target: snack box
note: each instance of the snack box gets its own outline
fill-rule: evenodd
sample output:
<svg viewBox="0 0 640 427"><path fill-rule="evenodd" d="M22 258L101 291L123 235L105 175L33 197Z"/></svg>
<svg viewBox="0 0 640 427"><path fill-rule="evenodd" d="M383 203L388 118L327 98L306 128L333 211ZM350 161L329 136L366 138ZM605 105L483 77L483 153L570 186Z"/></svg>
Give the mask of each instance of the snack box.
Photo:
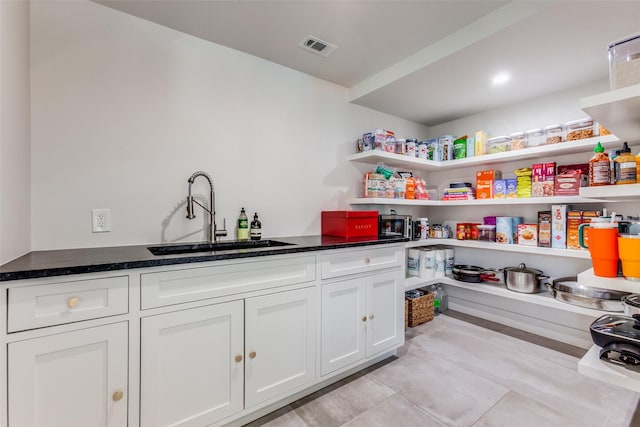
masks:
<svg viewBox="0 0 640 427"><path fill-rule="evenodd" d="M493 199L493 188L494 184L493 180L476 180L476 199Z"/></svg>
<svg viewBox="0 0 640 427"><path fill-rule="evenodd" d="M507 197L507 195L506 180L498 179L500 180L497 180L493 181L493 198L499 199L503 199Z"/></svg>
<svg viewBox="0 0 640 427"><path fill-rule="evenodd" d="M552 224L551 215L551 211L538 211L538 247L551 247L551 230Z"/></svg>
<svg viewBox="0 0 640 427"><path fill-rule="evenodd" d="M505 180L506 186L506 197L509 198L516 198L518 197L517 192L517 179L513 178L515 179L507 179Z"/></svg>
<svg viewBox="0 0 640 427"><path fill-rule="evenodd" d="M507 244L511 244L514 242L513 237L514 232L513 223L512 217L496 217L496 243Z"/></svg>
<svg viewBox="0 0 640 427"><path fill-rule="evenodd" d="M493 180L491 181L497 180L502 178L502 174L501 171L495 170L484 170L480 171L476 171L476 181L481 180Z"/></svg>
<svg viewBox="0 0 640 427"><path fill-rule="evenodd" d="M582 221L582 215L581 211L567 211L567 230L566 247L570 249L579 249L580 247L579 242L578 229Z"/></svg>
<svg viewBox="0 0 640 427"><path fill-rule="evenodd" d="M517 244L521 245L532 246L537 246L538 226L537 224L528 224L525 223L517 225Z"/></svg>
<svg viewBox="0 0 640 427"><path fill-rule="evenodd" d="M552 215L551 248L557 248L566 249L567 239L567 217L568 205L552 205L551 214Z"/></svg>
<svg viewBox="0 0 640 427"><path fill-rule="evenodd" d="M371 211L321 211L321 225L322 235L327 236L333 236L349 238L352 237L378 237L378 211L373 210Z"/></svg>
<svg viewBox="0 0 640 427"><path fill-rule="evenodd" d="M588 186L588 175L584 174L580 170L575 170L570 172L559 174L555 176L554 185L554 195L579 195L579 188Z"/></svg>

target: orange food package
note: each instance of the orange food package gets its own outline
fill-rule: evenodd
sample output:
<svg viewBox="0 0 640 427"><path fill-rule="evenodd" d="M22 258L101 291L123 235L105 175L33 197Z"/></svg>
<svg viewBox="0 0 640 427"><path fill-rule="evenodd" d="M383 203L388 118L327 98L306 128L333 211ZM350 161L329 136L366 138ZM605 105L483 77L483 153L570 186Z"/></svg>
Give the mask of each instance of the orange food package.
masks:
<svg viewBox="0 0 640 427"><path fill-rule="evenodd" d="M405 198L408 199L415 199L415 188L416 190L415 179L412 177L408 177L407 179L406 177Z"/></svg>

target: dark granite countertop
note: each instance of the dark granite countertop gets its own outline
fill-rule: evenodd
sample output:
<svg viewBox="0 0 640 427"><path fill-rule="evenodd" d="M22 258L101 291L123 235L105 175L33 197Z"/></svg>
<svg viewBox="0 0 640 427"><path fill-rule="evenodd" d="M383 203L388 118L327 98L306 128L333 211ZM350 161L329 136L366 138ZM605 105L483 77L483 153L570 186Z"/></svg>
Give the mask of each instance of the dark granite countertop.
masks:
<svg viewBox="0 0 640 427"><path fill-rule="evenodd" d="M271 239L281 242L288 243L288 245L247 249L214 251L166 255L154 255L148 250L148 246L170 246L183 243L157 244L126 246L35 251L31 252L10 262L0 266L0 282L14 280L130 269L243 258L298 253L343 248L406 242L407 238L345 238L325 236L303 236Z"/></svg>

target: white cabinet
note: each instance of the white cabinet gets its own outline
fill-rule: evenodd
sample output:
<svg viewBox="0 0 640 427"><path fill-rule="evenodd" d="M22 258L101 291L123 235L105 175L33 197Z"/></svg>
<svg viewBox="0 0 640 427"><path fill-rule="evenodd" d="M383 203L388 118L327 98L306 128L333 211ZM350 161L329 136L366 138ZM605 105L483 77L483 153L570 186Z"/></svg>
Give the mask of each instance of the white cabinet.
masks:
<svg viewBox="0 0 640 427"><path fill-rule="evenodd" d="M48 427L127 426L128 378L128 329L126 321L107 325L9 343L8 348L8 422L11 427L44 426Z"/></svg>
<svg viewBox="0 0 640 427"><path fill-rule="evenodd" d="M322 375L326 375L339 369L344 368L366 358L371 357L402 344L403 340L403 295L404 289L403 272L400 268L366 277L358 277L325 284L322 285L322 303L321 324L322 336L321 345Z"/></svg>
<svg viewBox="0 0 640 427"><path fill-rule="evenodd" d="M317 298L315 288L305 288L286 292L246 299L245 305L245 406L248 408L270 399L277 397L312 384L315 379Z"/></svg>
<svg viewBox="0 0 640 427"><path fill-rule="evenodd" d="M206 425L241 411L243 407L243 362L244 356L243 329L243 300L146 317L141 320L141 414L140 425L148 427Z"/></svg>

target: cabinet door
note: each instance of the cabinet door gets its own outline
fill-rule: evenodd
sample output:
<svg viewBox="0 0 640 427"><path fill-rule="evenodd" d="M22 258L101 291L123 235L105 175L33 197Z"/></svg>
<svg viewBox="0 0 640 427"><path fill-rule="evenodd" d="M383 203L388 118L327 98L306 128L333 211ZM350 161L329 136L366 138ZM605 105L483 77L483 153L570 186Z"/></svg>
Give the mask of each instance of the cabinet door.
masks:
<svg viewBox="0 0 640 427"><path fill-rule="evenodd" d="M246 299L245 304L245 407L249 408L254 405L312 383L315 378L315 349L317 301L315 287Z"/></svg>
<svg viewBox="0 0 640 427"><path fill-rule="evenodd" d="M367 292L366 353L367 357L402 344L404 335L403 281L401 272L393 271L372 276L367 278Z"/></svg>
<svg viewBox="0 0 640 427"><path fill-rule="evenodd" d="M365 357L366 293L366 278L359 278L322 285L321 334L321 358L322 362L321 373L324 375L351 364Z"/></svg>
<svg viewBox="0 0 640 427"><path fill-rule="evenodd" d="M243 301L232 302L196 308L147 317L141 320L141 426L155 427L166 426L200 426L212 423L242 410L243 378Z"/></svg>
<svg viewBox="0 0 640 427"><path fill-rule="evenodd" d="M12 343L8 344L8 365L9 427L26 427L37 426L48 427L127 426L127 383L128 379L127 360L128 327L126 322L90 328Z"/></svg>

